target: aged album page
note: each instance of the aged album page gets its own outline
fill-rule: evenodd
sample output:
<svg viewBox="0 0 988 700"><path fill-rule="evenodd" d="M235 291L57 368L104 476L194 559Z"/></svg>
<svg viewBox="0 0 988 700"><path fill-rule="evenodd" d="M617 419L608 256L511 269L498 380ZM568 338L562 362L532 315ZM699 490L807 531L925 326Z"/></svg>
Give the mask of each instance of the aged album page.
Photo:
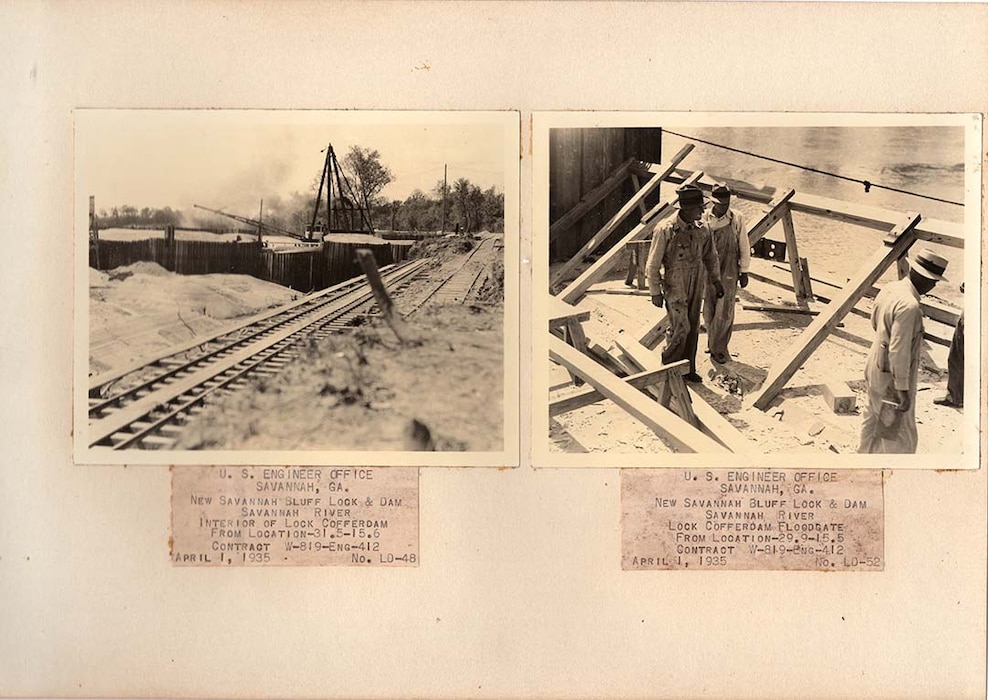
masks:
<svg viewBox="0 0 988 700"><path fill-rule="evenodd" d="M552 181L583 197L572 168L553 169L551 129L664 129L661 153L649 158L638 131L634 174L644 185L690 142L695 145L657 195L667 199L692 175L704 200L729 178L749 227L780 205L762 249L788 242L790 210L799 256L751 261L751 284L737 290L738 327L728 368L770 370L773 363L752 354L750 333L779 333L779 317L802 332L828 312L804 292L836 299L852 277L870 311L871 284L910 274L882 253L880 281L856 272L884 246L964 239L962 254L915 256L940 282L939 320L925 328L932 363L943 368L956 309L980 310L985 109L988 104L988 7L978 4L380 2L205 3L13 2L0 8L3 43L0 160L4 404L0 440L0 697L985 697L987 527L983 390L970 381L984 364L978 319L968 319L966 406L931 413L946 378L926 372L916 396L917 417L940 415L937 432L922 422L916 458L859 460L851 454L850 399L862 394L867 319L849 310L802 372L788 373L789 342L764 352L783 363L762 433L731 425L761 448L739 459L733 432L680 429L676 398L656 409L626 378L645 386L664 371L630 345L622 357L595 329L588 336L629 366L612 380L569 350L579 331L546 334L551 278L583 243L549 250ZM271 355L250 403L196 406L191 352L220 357L222 384L254 360L232 344L266 332L275 307L294 320L315 288L338 301L386 310L346 332L369 347L327 345L318 335L298 353L321 380L314 395L297 395L280 382L297 371ZM369 248L386 290L422 229L448 250L426 273L446 284L475 250L484 262L457 294L471 296L460 312L409 311L410 296L372 297L328 278L333 244L356 266ZM696 139L767 155L788 142L777 128L806 118L808 165L856 179L830 192L760 170L741 173ZM562 325L605 302L630 310L629 334L656 322L650 297L624 260L610 280L564 310ZM833 251L812 243L803 217L824 198L852 201L855 225L893 210L898 216ZM125 341L158 349L156 386L115 376ZM878 186L918 181L924 193L963 203L963 216L881 198ZM393 189L347 190L351 147L391 169ZM183 268L215 286L206 294L153 295L178 267L209 259L226 269ZM179 450L173 403L210 428ZM668 427L700 456L673 455L657 435ZM624 163L601 149L581 160L606 174ZM312 186L326 206L316 212L287 206ZM394 386L410 376L427 399L403 403ZM378 423L365 419L397 409L432 418ZM421 374L407 370L424 349L443 359ZM716 375L700 346L698 376L712 393ZM275 286L229 287L230 277L247 272ZM167 334L127 334L168 318ZM463 207L442 210L462 179ZM177 202L201 219L168 219ZM609 393L634 410L617 420ZM381 126L370 139L340 131ZM726 493L744 503L701 505ZM580 222L588 238L606 221ZM376 208L369 236L361 212ZM632 227L648 217L634 202ZM864 125L869 137L839 137ZM428 339L402 335L427 326Z"/></svg>

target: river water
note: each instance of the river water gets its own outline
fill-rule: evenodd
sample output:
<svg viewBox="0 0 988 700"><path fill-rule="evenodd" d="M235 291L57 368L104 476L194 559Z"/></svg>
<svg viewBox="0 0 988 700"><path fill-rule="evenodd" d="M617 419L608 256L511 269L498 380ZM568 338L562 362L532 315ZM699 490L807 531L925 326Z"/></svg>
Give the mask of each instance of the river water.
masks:
<svg viewBox="0 0 988 700"><path fill-rule="evenodd" d="M964 201L965 151L963 127L894 126L886 127L685 127L672 128L681 134L833 173L958 202ZM692 170L703 170L708 176L742 180L756 187L792 188L802 192L898 211L919 213L924 217L960 223L964 220L964 207L874 188L866 194L863 185L687 140L665 132L663 136L663 154L673 154L690 141L696 148L680 166ZM808 258L811 273L844 282L881 244L883 232L836 222L824 217L795 213L794 223L800 256ZM957 288L962 278L963 251L919 242L912 249L927 245L948 258L948 283L939 284L933 294L960 305L961 295ZM746 215L749 226L765 211L764 205L736 199L734 205ZM780 224L767 233L770 239L785 240ZM894 268L883 276L883 281L895 279Z"/></svg>

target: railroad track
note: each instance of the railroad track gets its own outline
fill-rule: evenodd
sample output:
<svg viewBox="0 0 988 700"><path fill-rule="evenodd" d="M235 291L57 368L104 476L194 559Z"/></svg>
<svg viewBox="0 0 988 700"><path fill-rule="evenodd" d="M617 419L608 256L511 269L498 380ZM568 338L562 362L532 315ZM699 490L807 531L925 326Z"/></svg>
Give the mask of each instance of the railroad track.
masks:
<svg viewBox="0 0 988 700"><path fill-rule="evenodd" d="M256 317L239 327L174 350L149 362L91 379L89 389L89 446L116 450L132 448L159 449L174 446L187 417L199 412L208 397L243 386L249 376L279 372L294 359L302 341L319 338L349 327L354 317L369 312L374 296L362 276L308 296L302 300ZM382 269L382 278L389 289L397 292L414 277L429 268L429 259L418 259Z"/></svg>
<svg viewBox="0 0 988 700"><path fill-rule="evenodd" d="M483 239L465 258L460 264L443 276L438 285L419 301L415 310L424 306L428 303L462 303L468 300L475 289L483 274L489 269L496 239L492 236Z"/></svg>

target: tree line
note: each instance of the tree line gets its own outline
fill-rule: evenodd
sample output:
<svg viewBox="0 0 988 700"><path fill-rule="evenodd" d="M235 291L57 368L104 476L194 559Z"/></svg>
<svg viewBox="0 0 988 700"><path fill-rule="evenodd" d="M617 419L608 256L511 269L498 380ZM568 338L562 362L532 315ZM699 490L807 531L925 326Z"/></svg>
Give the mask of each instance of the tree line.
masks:
<svg viewBox="0 0 988 700"><path fill-rule="evenodd" d="M448 185L440 179L428 193L416 188L404 201L381 196L382 190L395 179L391 170L382 163L378 150L354 145L342 160L342 167L359 205L368 211L374 229L413 232L461 230L469 233L481 231L504 232L504 194L494 187L483 189L466 178L458 178ZM186 213L167 207L160 209L126 205L98 212L99 228L125 227L148 228L171 225L220 230L243 226L228 218L198 210ZM276 195L264 198L263 220L266 224L302 233L311 221L322 170L312 180L308 193L295 192L286 197ZM259 212L231 212L247 218L255 218ZM320 220L325 218L325 201L320 208Z"/></svg>
<svg viewBox="0 0 988 700"><path fill-rule="evenodd" d="M140 209L130 205L126 205L119 207L113 207L108 211L102 208L98 213L98 221L100 228L123 228L127 227L144 228L153 228L164 227L168 225L179 225L183 218L181 211L172 209L171 207L157 208L144 207Z"/></svg>

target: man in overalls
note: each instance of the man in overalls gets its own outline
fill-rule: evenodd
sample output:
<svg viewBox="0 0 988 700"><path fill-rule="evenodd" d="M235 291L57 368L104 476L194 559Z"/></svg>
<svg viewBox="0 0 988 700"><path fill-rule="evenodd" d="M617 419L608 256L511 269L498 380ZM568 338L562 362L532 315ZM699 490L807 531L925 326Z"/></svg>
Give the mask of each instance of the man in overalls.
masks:
<svg viewBox="0 0 988 700"><path fill-rule="evenodd" d="M746 227L741 213L730 208L731 191L726 185L718 184L712 189L713 207L705 216L705 223L711 234L720 264L720 276L724 291L723 296L718 298L716 288L710 284L706 285L703 306L703 318L706 325L708 350L713 361L722 364L728 362L731 358L728 347L733 330L737 284L743 288L747 286L750 263L750 248Z"/></svg>
<svg viewBox="0 0 988 700"><path fill-rule="evenodd" d="M695 185L685 185L677 191L678 215L659 224L654 231L647 264L649 286L652 304L660 308L666 303L669 324L662 360L665 365L688 358L690 371L685 378L691 382L701 382L701 377L696 373L695 360L698 340L704 281L703 267L718 298L725 296L720 277L717 255L709 230L703 225L704 198L702 190Z"/></svg>
<svg viewBox="0 0 988 700"><path fill-rule="evenodd" d="M943 257L925 249L909 261L909 275L884 287L875 298L872 314L872 325L876 334L864 369L868 398L864 410L859 453L915 453L919 443L915 417L915 402L920 355L923 338L923 324L920 297L931 291L938 281L942 281L947 262Z"/></svg>

